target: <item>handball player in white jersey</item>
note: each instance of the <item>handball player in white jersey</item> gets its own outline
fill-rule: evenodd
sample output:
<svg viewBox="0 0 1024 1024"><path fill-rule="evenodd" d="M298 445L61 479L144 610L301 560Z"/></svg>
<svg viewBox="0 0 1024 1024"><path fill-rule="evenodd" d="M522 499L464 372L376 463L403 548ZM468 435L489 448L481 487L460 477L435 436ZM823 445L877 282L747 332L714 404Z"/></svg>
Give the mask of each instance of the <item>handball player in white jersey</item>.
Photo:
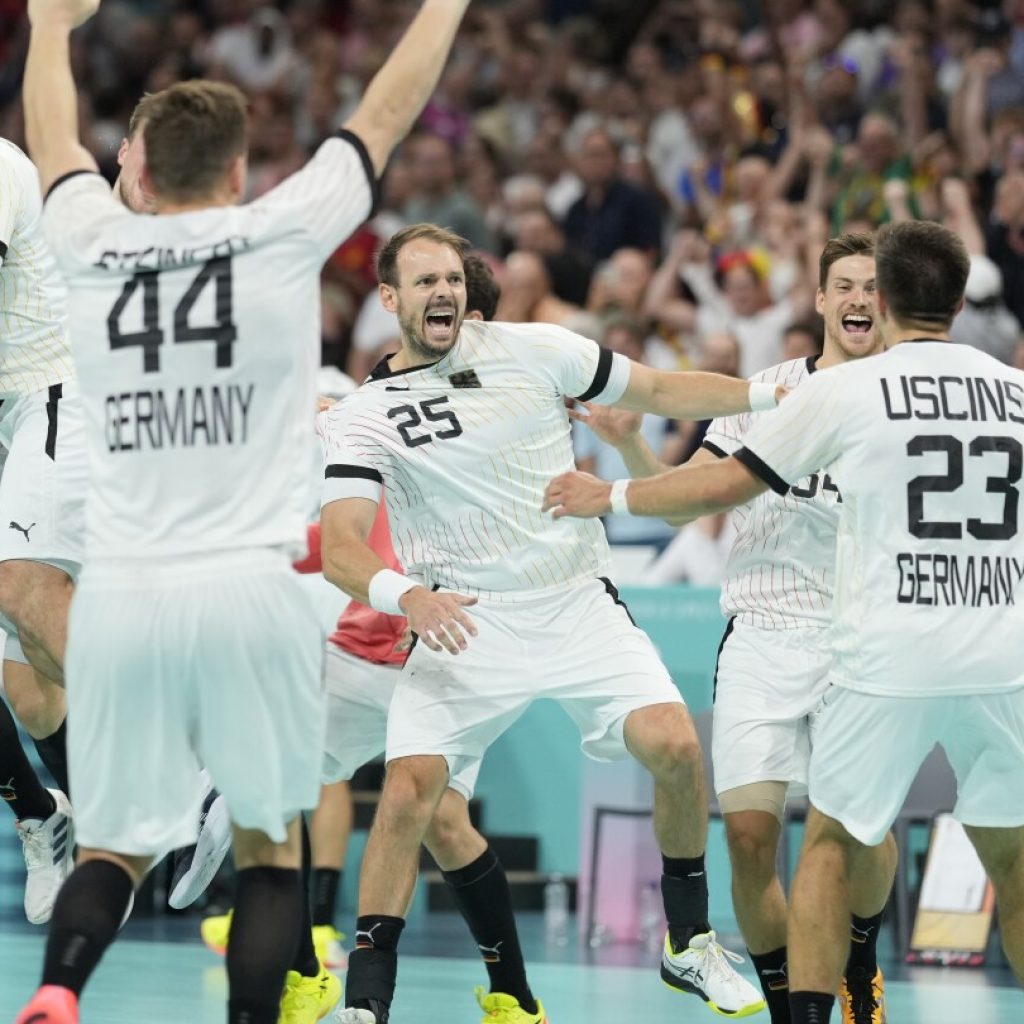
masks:
<svg viewBox="0 0 1024 1024"><path fill-rule="evenodd" d="M71 771L77 780L80 863L62 889L54 909L40 989L18 1020L67 1024L78 1020L78 996L113 936L133 890L155 853L195 839L199 762L205 763L226 799L234 826L239 897L228 960L230 1023L273 1024L288 1008L285 974L308 978L325 997L332 991L315 960L300 893L298 814L317 803L323 722L320 629L291 569L291 556L303 547L309 476L314 468L311 419L319 348L319 275L324 259L372 212L377 177L437 82L466 4L426 0L348 123L302 169L255 203L239 207L246 174L246 101L229 85L198 81L174 85L146 103L144 180L153 196L156 216L133 215L114 199L78 138L76 99L69 58L69 33L96 9L96 0L33 0L24 92L27 136L45 193L44 228L67 284L90 470L85 561L70 618L67 657Z"/></svg>
<svg viewBox="0 0 1024 1024"><path fill-rule="evenodd" d="M828 685L831 654L827 627L831 618L840 492L828 474L816 473L792 485L784 495L768 491L732 512L737 533L722 586L721 607L728 621L716 665L712 750L716 791L722 808L732 867L734 908L769 1007L772 1024L789 1024L785 898L777 870L777 855L787 793L806 793L814 714ZM798 387L813 374L881 351L881 335L876 331L874 241L869 235L849 234L828 241L819 258L817 308L824 321L825 335L822 356L786 361L751 378ZM852 895L851 954L840 995L844 1024L876 1024L884 1019L884 981L877 966L876 943L895 868L895 843L890 835L859 872ZM639 434L641 416L590 404L588 416L572 413L618 449L634 479L669 471ZM734 455L759 416L746 414L713 421L691 466Z"/></svg>
<svg viewBox="0 0 1024 1024"><path fill-rule="evenodd" d="M1024 539L1020 532L1020 485L1024 464L1024 374L973 348L949 343L949 329L962 304L970 260L960 239L937 224L913 221L882 227L875 242L878 324L887 352L811 376L777 412L758 419L733 457L645 479L611 485L574 473L553 482L548 497L557 515L601 515L615 500L634 514L696 516L750 501L769 488L782 495L810 473L828 473L842 494L831 627L833 665L816 724L809 769L810 816L791 901L789 937L790 1008L794 1024L828 1021L847 955L851 884L894 821L920 766L936 742L944 747L959 782L955 816L963 823L996 889L1003 947L1017 978L1024 981L1024 803L1011 797L1024 787L1024 669L1021 658Z"/></svg>
<svg viewBox="0 0 1024 1024"><path fill-rule="evenodd" d="M735 1016L764 1006L757 991L733 971L709 927L703 859L708 814L699 742L679 694L646 635L634 625L608 578L609 552L601 524L559 524L540 511L544 484L573 461L564 396L592 398L685 418L773 406L782 389L708 374L664 374L602 350L592 341L551 325L465 322L464 240L431 224L403 228L383 249L377 262L382 302L399 317L403 347L327 415L327 467L322 520L325 575L353 597L382 611L408 615L417 642L396 687L388 719L386 784L362 865L356 948L350 957L344 1022L385 1024L393 995L399 938L414 880L418 847L444 789L540 696L558 700L579 725L584 752L602 761L635 755L655 776L655 829L665 864L663 887L669 926L663 970L664 980ZM396 552L409 577L388 569L365 542L383 495Z"/></svg>

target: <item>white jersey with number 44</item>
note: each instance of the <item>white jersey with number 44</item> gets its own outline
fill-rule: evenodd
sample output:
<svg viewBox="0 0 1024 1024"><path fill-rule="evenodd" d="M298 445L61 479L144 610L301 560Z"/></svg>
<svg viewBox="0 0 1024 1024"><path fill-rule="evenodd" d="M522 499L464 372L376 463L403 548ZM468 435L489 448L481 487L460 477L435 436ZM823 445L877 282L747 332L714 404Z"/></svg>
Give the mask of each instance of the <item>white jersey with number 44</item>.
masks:
<svg viewBox="0 0 1024 1024"><path fill-rule="evenodd" d="M541 511L546 484L574 466L565 396L612 403L623 394L629 380L629 361L566 329L548 325L465 321L452 351L433 364L394 374L384 361L355 393L346 397L321 419L327 463L324 504L354 496L379 501L383 488L396 555L407 572L424 576L429 584L500 601L517 601L609 574L609 552L602 525L597 520L560 519Z"/></svg>
<svg viewBox="0 0 1024 1024"><path fill-rule="evenodd" d="M1006 691L1024 686L1021 640L1024 635L1024 534L1021 530L1021 481L1024 468L1024 374L971 347L925 339L901 343L885 353L813 375L773 411L758 418L736 456L780 495L812 471L828 472L841 492L833 615L834 682L850 688L879 695L928 696Z"/></svg>
<svg viewBox="0 0 1024 1024"><path fill-rule="evenodd" d="M33 393L73 379L73 368L66 327L66 287L43 235L42 218L42 201L36 169L26 155L10 142L0 139L0 395L5 397Z"/></svg>
<svg viewBox="0 0 1024 1024"><path fill-rule="evenodd" d="M320 349L319 271L326 258L371 212L374 189L371 164L360 141L344 131L326 142L303 169L252 204L157 216L136 216L118 203L99 174L78 173L56 183L47 198L44 217L47 236L70 286L69 309L73 352L80 382L92 482L87 508L87 558L164 557L246 547L281 547L291 553L305 551L305 529L316 456L313 441L316 373Z"/></svg>

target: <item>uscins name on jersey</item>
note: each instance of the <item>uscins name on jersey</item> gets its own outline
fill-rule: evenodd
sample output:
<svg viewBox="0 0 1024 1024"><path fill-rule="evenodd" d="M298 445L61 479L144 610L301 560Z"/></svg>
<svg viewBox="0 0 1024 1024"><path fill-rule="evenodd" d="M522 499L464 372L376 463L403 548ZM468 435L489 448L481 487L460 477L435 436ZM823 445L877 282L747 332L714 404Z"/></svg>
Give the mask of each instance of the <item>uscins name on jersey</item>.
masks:
<svg viewBox="0 0 1024 1024"><path fill-rule="evenodd" d="M106 443L109 451L157 450L166 447L188 447L197 445L244 444L248 438L248 418L255 385L241 386L232 384L225 387L217 386L180 388L172 392L156 389L110 395L106 397Z"/></svg>

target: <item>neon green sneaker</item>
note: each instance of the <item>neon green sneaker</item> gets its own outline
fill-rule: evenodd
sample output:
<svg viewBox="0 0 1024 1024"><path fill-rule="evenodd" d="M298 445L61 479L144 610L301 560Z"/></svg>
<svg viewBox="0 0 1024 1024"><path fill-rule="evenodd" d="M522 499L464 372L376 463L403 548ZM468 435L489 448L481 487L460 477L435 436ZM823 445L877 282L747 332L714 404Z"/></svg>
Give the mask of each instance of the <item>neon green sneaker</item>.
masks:
<svg viewBox="0 0 1024 1024"><path fill-rule="evenodd" d="M537 999L537 1013L529 1013L522 1008L517 999L510 995L502 993L488 993L482 985L475 988L475 995L480 1007L485 1013L481 1024L549 1024L548 1018L541 1002Z"/></svg>
<svg viewBox="0 0 1024 1024"><path fill-rule="evenodd" d="M341 983L334 975L330 974L321 962L319 973L316 977L306 977L292 970L287 973L278 1024L312 1024L328 1015L341 997Z"/></svg>
<svg viewBox="0 0 1024 1024"><path fill-rule="evenodd" d="M221 957L226 954L231 926L233 911L225 914L204 918L200 925L201 936L206 946Z"/></svg>
<svg viewBox="0 0 1024 1024"><path fill-rule="evenodd" d="M313 942L317 957L324 966L332 970L345 970L347 966L347 953L342 944L345 935L331 925L313 926L312 932Z"/></svg>

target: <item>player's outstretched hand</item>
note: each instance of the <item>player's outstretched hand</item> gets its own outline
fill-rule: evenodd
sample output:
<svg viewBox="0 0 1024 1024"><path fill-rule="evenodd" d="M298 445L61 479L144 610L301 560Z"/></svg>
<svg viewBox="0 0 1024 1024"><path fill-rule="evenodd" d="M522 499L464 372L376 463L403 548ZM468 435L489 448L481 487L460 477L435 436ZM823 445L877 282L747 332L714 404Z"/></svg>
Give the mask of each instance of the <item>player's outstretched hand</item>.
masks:
<svg viewBox="0 0 1024 1024"><path fill-rule="evenodd" d="M587 412L581 412L579 408L570 408L569 417L585 424L602 441L613 446L617 447L638 433L642 424L643 414L613 407L599 405L589 402L577 403L585 408Z"/></svg>
<svg viewBox="0 0 1024 1024"><path fill-rule="evenodd" d="M551 481L546 489L543 504L543 511L552 510L554 519L559 519L567 516L589 518L605 515L611 511L611 484L587 473L573 471L562 475Z"/></svg>
<svg viewBox="0 0 1024 1024"><path fill-rule="evenodd" d="M47 26L65 24L72 28L78 27L95 14L99 7L101 0L29 0L28 12L31 23L35 26Z"/></svg>
<svg viewBox="0 0 1024 1024"><path fill-rule="evenodd" d="M408 617L409 627L429 649L439 652L445 650L454 655L467 648L466 634L477 637L478 632L473 622L462 608L476 604L477 598L459 594L427 590L423 587L416 587L404 594L398 603Z"/></svg>

